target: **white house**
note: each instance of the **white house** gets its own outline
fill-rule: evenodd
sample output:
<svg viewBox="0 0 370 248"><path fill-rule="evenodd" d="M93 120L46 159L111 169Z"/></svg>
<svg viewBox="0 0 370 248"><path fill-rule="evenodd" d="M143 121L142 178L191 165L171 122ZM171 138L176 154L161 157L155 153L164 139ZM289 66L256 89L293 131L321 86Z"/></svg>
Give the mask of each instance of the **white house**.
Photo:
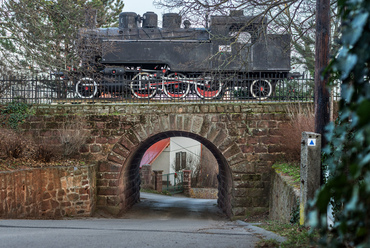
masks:
<svg viewBox="0 0 370 248"><path fill-rule="evenodd" d="M174 173L181 170L186 169L194 170L201 163L202 144L195 140L189 138L179 137L172 137L160 141L150 147L145 153L141 161L140 167L141 165L148 164L152 165L152 170L163 170L163 174Z"/></svg>

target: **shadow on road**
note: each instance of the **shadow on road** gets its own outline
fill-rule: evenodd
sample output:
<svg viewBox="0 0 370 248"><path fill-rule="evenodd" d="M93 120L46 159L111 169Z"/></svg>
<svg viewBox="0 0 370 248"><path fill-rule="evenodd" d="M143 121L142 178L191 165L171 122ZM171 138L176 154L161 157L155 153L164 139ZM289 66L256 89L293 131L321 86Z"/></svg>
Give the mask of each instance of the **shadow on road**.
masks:
<svg viewBox="0 0 370 248"><path fill-rule="evenodd" d="M220 220L226 220L226 216L222 212L217 206L217 200L213 199L195 199L177 195L175 196L167 196L156 194L145 193L141 192L140 202L136 204L127 212L122 215L121 218L134 219L148 219L152 218L155 219L197 219Z"/></svg>

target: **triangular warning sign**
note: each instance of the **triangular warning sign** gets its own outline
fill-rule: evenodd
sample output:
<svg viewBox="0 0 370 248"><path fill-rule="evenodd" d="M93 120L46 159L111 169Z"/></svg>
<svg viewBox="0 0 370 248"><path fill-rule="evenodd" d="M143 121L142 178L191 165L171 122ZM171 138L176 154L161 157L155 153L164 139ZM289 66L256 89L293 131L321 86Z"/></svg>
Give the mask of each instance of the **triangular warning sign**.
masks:
<svg viewBox="0 0 370 248"><path fill-rule="evenodd" d="M314 140L311 140L309 144L309 145L314 146L315 145Z"/></svg>

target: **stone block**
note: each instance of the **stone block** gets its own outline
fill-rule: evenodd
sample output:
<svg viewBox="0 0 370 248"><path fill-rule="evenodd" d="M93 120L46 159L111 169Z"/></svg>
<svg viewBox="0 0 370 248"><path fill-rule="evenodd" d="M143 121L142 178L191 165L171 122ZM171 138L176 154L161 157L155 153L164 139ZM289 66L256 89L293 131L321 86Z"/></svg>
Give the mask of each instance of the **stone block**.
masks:
<svg viewBox="0 0 370 248"><path fill-rule="evenodd" d="M222 130L220 131L219 131L214 140L213 143L216 147L220 146L225 140L225 138L226 140L228 136L227 133L226 133Z"/></svg>
<svg viewBox="0 0 370 248"><path fill-rule="evenodd" d="M235 173L254 173L256 172L255 165L253 163L249 163L244 161L237 164L231 166L231 170Z"/></svg>
<svg viewBox="0 0 370 248"><path fill-rule="evenodd" d="M77 201L79 198L79 194L75 193L71 193L67 194L67 197L69 201Z"/></svg>
<svg viewBox="0 0 370 248"><path fill-rule="evenodd" d="M269 206L269 200L268 196L264 196L266 197L256 197L252 198L252 203L253 207L259 207L268 208Z"/></svg>
<svg viewBox="0 0 370 248"><path fill-rule="evenodd" d="M241 153L241 151L239 147L235 144L234 144L226 150L223 154L228 161L232 156L238 155L236 154Z"/></svg>
<svg viewBox="0 0 370 248"><path fill-rule="evenodd" d="M234 199L233 206L236 207L241 207L248 208L253 207L252 201L252 197L234 197Z"/></svg>
<svg viewBox="0 0 370 248"><path fill-rule="evenodd" d="M254 146L250 145L241 145L240 148L243 153L250 153L254 152Z"/></svg>
<svg viewBox="0 0 370 248"><path fill-rule="evenodd" d="M203 122L203 118L200 116L193 116L192 121L191 132L194 133L198 134L201 130Z"/></svg>
<svg viewBox="0 0 370 248"><path fill-rule="evenodd" d="M245 174L247 175L242 175L241 178L241 180L246 181L260 181L262 180L262 176L258 174Z"/></svg>
<svg viewBox="0 0 370 248"><path fill-rule="evenodd" d="M98 153L102 151L102 146L97 144L92 144L94 145L90 145L90 152L94 153Z"/></svg>
<svg viewBox="0 0 370 248"><path fill-rule="evenodd" d="M136 146L130 141L128 137L124 136L119 140L119 142L118 143L122 145L122 146L128 150L130 150L134 147Z"/></svg>
<svg viewBox="0 0 370 248"><path fill-rule="evenodd" d="M51 209L51 205L50 200L45 200L41 202L41 211L46 211Z"/></svg>
<svg viewBox="0 0 370 248"><path fill-rule="evenodd" d="M117 193L118 189L114 187L115 188L105 187L99 187L98 190L98 195L103 195L101 196L108 195L117 195Z"/></svg>
<svg viewBox="0 0 370 248"><path fill-rule="evenodd" d="M119 144L115 144L112 150L112 151L123 157L128 157L130 153L130 151L128 150L123 146Z"/></svg>
<svg viewBox="0 0 370 248"><path fill-rule="evenodd" d="M126 158L113 153L114 152L112 152L108 155L107 160L115 163L123 165L122 164L125 162Z"/></svg>
<svg viewBox="0 0 370 248"><path fill-rule="evenodd" d="M268 148L268 153L280 153L284 152L284 150L282 146L280 145L269 145Z"/></svg>
<svg viewBox="0 0 370 248"><path fill-rule="evenodd" d="M267 153L268 151L267 146L263 145L258 145L254 146L254 152L257 153Z"/></svg>
<svg viewBox="0 0 370 248"><path fill-rule="evenodd" d="M104 144L108 143L108 137L104 137L100 136L101 137L96 137L96 144Z"/></svg>

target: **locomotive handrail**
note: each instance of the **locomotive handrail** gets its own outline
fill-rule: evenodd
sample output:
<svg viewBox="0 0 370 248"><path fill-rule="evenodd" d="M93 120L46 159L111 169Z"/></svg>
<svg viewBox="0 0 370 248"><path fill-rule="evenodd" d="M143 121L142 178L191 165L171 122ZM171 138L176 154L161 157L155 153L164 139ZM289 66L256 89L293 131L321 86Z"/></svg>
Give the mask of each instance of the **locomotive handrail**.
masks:
<svg viewBox="0 0 370 248"><path fill-rule="evenodd" d="M169 39L164 40L160 39L156 40L155 39L151 40L113 40L107 39L102 41L117 42L128 42L126 43L135 42L177 42L184 43L182 42L195 43L211 43L211 41L209 40L203 39L205 40L167 40Z"/></svg>

